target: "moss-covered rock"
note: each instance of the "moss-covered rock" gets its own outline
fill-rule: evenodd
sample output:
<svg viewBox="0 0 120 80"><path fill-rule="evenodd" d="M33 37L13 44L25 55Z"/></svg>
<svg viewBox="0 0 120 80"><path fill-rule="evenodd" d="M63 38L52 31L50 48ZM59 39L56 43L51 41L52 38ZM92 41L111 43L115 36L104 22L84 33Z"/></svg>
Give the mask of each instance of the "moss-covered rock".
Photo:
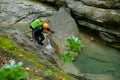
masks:
<svg viewBox="0 0 120 80"><path fill-rule="evenodd" d="M44 56L41 55L41 58L39 58L36 54L26 51L23 49L19 47L14 44L13 43L8 37L0 37L0 50L1 50L0 54L1 56L5 54L6 54L6 58L7 57L11 57L11 59L14 59L18 61L22 61L24 64L24 65L28 71L29 73L29 77L35 79L39 80L43 80L47 77L44 73L47 69L51 69L53 71L54 75L51 76L53 80L59 80L63 79L68 80L75 80L75 79L67 75L66 73L62 72L61 72L48 61L46 60ZM8 55L9 52L9 56ZM41 54L43 53L39 53Z"/></svg>

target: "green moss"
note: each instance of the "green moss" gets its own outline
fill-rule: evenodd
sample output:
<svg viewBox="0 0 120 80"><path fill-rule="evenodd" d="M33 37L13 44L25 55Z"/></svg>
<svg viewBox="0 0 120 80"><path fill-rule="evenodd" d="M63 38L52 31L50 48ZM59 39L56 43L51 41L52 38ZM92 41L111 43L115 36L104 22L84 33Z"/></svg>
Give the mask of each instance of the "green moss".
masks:
<svg viewBox="0 0 120 80"><path fill-rule="evenodd" d="M48 69L48 65L50 69L54 72L54 76L58 76L58 80L60 78L64 78L66 80L75 80L75 79L69 76L64 72L61 72L55 67L53 65L46 60L46 62L48 62L49 64L46 66L41 64L37 62L36 63L36 59L40 60L40 58L36 55L33 53L29 53L31 52L26 51L23 49L13 44L13 43L9 38L5 37L0 37L0 47L4 49L6 51L12 54L13 55L17 56L17 58L20 54L24 56L20 57L21 58L26 61L30 62L31 63L38 69L40 68L41 70L46 71L44 70ZM42 77L35 76L31 74L30 76L33 78L35 78L37 80L42 80Z"/></svg>
<svg viewBox="0 0 120 80"><path fill-rule="evenodd" d="M11 41L3 37L1 37L0 40L0 46L9 51L12 51L16 49L16 47L11 44Z"/></svg>

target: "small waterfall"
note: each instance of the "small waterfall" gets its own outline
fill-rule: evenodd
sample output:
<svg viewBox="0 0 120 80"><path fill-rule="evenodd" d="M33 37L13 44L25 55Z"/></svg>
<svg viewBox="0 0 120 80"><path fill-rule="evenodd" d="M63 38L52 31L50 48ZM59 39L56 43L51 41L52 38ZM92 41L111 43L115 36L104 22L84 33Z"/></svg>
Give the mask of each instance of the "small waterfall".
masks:
<svg viewBox="0 0 120 80"><path fill-rule="evenodd" d="M49 40L48 38L47 43L44 48L44 53L47 54L55 53L55 51L51 44L50 38Z"/></svg>

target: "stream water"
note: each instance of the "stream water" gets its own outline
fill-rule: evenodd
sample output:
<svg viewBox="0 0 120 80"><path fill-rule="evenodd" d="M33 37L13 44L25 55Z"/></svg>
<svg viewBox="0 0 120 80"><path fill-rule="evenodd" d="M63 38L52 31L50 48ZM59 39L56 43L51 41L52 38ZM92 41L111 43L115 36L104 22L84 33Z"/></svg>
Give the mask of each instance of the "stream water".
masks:
<svg viewBox="0 0 120 80"><path fill-rule="evenodd" d="M84 74L88 73L91 74L95 74L110 75L114 78L112 79L98 79L101 80L120 80L120 51L114 48L108 46L96 39L92 41L91 41L89 36L83 33L82 32L81 36L80 36L83 42L84 46L80 54L76 60L74 62L75 66ZM96 80L98 80L97 78Z"/></svg>

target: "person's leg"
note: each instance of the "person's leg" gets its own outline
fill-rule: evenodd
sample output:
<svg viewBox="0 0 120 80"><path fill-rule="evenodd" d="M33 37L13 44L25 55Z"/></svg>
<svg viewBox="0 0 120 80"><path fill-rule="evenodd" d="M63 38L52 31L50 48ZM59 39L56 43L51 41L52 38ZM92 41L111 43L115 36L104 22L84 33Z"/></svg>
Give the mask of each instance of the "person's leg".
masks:
<svg viewBox="0 0 120 80"><path fill-rule="evenodd" d="M42 33L38 36L37 40L38 44L43 45L42 41L45 39L44 35Z"/></svg>
<svg viewBox="0 0 120 80"><path fill-rule="evenodd" d="M30 38L31 42L34 38L33 35L34 37L33 32L34 30L31 25L30 27L29 25L30 29L32 29L32 37Z"/></svg>
<svg viewBox="0 0 120 80"><path fill-rule="evenodd" d="M32 30L32 38L34 39L35 38L34 35L34 30Z"/></svg>

